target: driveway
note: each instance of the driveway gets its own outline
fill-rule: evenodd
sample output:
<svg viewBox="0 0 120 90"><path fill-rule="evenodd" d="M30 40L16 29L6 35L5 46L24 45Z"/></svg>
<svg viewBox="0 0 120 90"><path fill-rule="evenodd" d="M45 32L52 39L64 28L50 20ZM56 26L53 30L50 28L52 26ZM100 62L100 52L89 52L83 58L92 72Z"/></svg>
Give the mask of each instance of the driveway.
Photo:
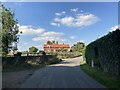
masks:
<svg viewBox="0 0 120 90"><path fill-rule="evenodd" d="M78 58L67 59L63 59L65 60L61 62L62 63L47 66L47 67L40 69L39 69L36 71L34 73L31 77L22 84L21 88L105 88L105 87L90 77L85 73L81 70L80 65L79 66L81 59L82 61L82 57L76 57Z"/></svg>

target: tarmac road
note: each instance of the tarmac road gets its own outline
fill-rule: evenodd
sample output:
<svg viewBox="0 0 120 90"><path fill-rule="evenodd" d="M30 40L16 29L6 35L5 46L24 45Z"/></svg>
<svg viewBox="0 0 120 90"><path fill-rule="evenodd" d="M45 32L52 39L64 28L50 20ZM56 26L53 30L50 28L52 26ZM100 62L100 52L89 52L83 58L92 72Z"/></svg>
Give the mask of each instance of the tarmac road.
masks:
<svg viewBox="0 0 120 90"><path fill-rule="evenodd" d="M78 58L67 59L63 59L65 60L61 62L62 63L47 66L47 67L40 69L39 69L36 71L34 73L27 81L22 84L21 88L105 88L105 87L90 77L85 73L82 71L79 65L81 60L82 60L82 57L76 57Z"/></svg>

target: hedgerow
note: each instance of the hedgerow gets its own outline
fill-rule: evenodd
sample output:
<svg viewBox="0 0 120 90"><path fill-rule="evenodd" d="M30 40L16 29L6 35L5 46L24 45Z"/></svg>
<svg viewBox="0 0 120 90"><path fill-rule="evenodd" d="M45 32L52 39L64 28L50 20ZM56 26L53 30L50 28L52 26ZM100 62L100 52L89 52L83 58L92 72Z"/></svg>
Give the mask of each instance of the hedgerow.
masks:
<svg viewBox="0 0 120 90"><path fill-rule="evenodd" d="M104 70L106 72L108 72L114 75L119 76L120 74L120 30L118 29L115 31L111 32L108 34L100 38L95 41L91 42L88 46L87 44L85 52L86 63L93 67Z"/></svg>

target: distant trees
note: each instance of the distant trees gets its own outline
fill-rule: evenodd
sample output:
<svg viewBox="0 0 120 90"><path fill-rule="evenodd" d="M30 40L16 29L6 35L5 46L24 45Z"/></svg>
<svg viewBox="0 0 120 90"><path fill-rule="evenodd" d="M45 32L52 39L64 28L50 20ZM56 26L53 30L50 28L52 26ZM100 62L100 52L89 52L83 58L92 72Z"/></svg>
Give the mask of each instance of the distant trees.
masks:
<svg viewBox="0 0 120 90"><path fill-rule="evenodd" d="M55 40L51 41L47 41L47 44L58 44L58 41L53 41Z"/></svg>
<svg viewBox="0 0 120 90"><path fill-rule="evenodd" d="M29 52L32 53L36 53L38 50L39 49L33 46L29 48Z"/></svg>
<svg viewBox="0 0 120 90"><path fill-rule="evenodd" d="M72 51L75 51L82 52L83 48L84 50L85 44L82 42L77 42L77 44L75 44L71 47Z"/></svg>
<svg viewBox="0 0 120 90"><path fill-rule="evenodd" d="M0 20L2 23L0 25L0 42L1 40L0 45L0 55L5 56L11 51L15 52L13 51L17 50L17 45L19 38L18 34L19 32L17 22L18 24L18 20L15 19L14 16L15 15L14 12L9 9L6 9L0 2Z"/></svg>
<svg viewBox="0 0 120 90"><path fill-rule="evenodd" d="M52 44L55 44L55 41L53 39Z"/></svg>

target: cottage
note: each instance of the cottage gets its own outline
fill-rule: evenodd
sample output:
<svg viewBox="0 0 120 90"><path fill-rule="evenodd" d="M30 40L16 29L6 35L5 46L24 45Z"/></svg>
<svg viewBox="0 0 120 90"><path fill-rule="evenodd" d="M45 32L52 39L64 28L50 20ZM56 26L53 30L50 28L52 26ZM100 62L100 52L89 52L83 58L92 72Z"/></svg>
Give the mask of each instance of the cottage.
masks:
<svg viewBox="0 0 120 90"><path fill-rule="evenodd" d="M58 42L53 41L55 42L47 41L46 45L45 43L44 46L44 51L47 52L54 52L63 50L70 51L70 45L68 44L63 44L65 43L61 44L58 44Z"/></svg>

